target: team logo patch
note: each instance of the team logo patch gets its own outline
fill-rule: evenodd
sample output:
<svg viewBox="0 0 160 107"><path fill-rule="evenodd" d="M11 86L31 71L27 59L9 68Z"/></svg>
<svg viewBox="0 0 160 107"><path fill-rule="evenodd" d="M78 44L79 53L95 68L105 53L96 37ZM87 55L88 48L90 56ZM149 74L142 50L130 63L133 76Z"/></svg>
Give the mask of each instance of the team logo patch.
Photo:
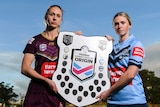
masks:
<svg viewBox="0 0 160 107"><path fill-rule="evenodd" d="M143 58L144 56L144 52L142 48L138 47L134 47L133 49L132 56L138 56Z"/></svg>
<svg viewBox="0 0 160 107"><path fill-rule="evenodd" d="M39 49L41 51L45 51L47 49L47 45L45 44L40 44Z"/></svg>
<svg viewBox="0 0 160 107"><path fill-rule="evenodd" d="M58 62L56 70L53 75L52 80L55 82L58 89L58 93L67 101L78 107L86 106L94 103L98 101L95 97L100 94L103 90L109 89L110 85L110 80L109 80L107 68L108 64L108 58L109 54L112 50L112 41L108 41L104 36L91 36L89 37L76 35L75 33L71 32L60 32L58 37L57 39L57 43L59 47L59 55Z"/></svg>

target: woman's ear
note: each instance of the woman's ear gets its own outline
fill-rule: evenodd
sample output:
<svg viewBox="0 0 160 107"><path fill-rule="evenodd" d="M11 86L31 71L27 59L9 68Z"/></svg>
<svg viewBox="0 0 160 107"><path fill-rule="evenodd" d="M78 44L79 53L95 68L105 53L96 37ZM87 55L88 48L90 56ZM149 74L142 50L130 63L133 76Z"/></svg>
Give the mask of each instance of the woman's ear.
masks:
<svg viewBox="0 0 160 107"><path fill-rule="evenodd" d="M46 19L46 24L49 25L50 24L48 19Z"/></svg>

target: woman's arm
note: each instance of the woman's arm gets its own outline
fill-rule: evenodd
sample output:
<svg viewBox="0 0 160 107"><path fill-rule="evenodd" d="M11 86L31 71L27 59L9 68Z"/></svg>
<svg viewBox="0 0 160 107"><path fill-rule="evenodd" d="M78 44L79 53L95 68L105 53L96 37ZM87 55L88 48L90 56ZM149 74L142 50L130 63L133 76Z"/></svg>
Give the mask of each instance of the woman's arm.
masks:
<svg viewBox="0 0 160 107"><path fill-rule="evenodd" d="M50 87L53 91L57 93L57 88L55 82L49 79L44 77L35 71L31 66L34 59L34 55L29 53L25 53L22 61L21 72L23 74L32 79L34 79L46 82Z"/></svg>
<svg viewBox="0 0 160 107"><path fill-rule="evenodd" d="M104 100L106 100L108 96L112 94L114 92L118 91L130 83L137 73L138 71L138 67L134 65L130 65L125 73L120 77L118 81L107 90L103 91L101 94L96 97L97 98L99 98L99 101Z"/></svg>

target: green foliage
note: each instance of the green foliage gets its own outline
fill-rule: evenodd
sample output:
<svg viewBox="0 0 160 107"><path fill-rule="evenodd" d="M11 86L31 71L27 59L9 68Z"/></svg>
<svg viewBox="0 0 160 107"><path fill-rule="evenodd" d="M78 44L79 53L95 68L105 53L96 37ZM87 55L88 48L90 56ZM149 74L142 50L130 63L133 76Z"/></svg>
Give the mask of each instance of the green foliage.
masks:
<svg viewBox="0 0 160 107"><path fill-rule="evenodd" d="M3 82L1 82L0 85L0 103L8 103L9 100L16 100L14 99L18 97L18 95L17 94L13 92L13 90L14 86L10 86L10 84L6 84Z"/></svg>
<svg viewBox="0 0 160 107"><path fill-rule="evenodd" d="M145 69L141 71L140 70L140 75L141 75L144 86L144 88L146 95L147 102L151 103L152 104L160 104L160 90L159 92L160 88L160 78L159 78L155 76L154 71L150 71L146 69Z"/></svg>

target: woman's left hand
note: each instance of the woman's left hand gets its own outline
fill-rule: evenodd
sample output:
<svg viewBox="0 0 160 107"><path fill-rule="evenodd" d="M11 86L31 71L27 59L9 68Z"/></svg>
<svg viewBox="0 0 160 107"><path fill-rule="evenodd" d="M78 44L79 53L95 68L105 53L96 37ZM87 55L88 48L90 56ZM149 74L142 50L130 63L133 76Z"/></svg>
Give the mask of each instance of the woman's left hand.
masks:
<svg viewBox="0 0 160 107"><path fill-rule="evenodd" d="M104 91L99 95L95 98L100 100L97 101L106 101L108 97L110 94L111 93L107 90Z"/></svg>
<svg viewBox="0 0 160 107"><path fill-rule="evenodd" d="M46 77L46 82L47 82L51 90L55 92L56 94L58 91L58 90L56 86L55 82L47 78Z"/></svg>
<svg viewBox="0 0 160 107"><path fill-rule="evenodd" d="M75 34L81 36L83 33L80 31L76 31Z"/></svg>
<svg viewBox="0 0 160 107"><path fill-rule="evenodd" d="M106 38L110 41L114 41L114 38L109 35L105 35Z"/></svg>

